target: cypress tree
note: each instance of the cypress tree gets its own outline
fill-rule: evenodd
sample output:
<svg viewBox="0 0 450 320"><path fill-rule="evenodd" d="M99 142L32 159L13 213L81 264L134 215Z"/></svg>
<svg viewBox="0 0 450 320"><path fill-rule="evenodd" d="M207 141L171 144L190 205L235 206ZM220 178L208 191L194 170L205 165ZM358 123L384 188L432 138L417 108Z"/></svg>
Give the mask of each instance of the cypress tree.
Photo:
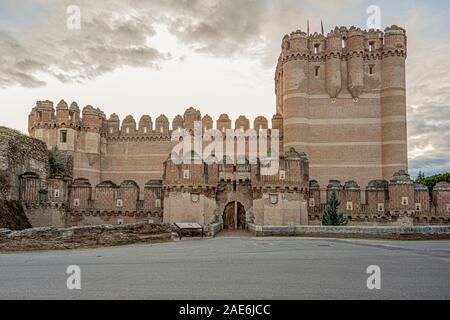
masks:
<svg viewBox="0 0 450 320"><path fill-rule="evenodd" d="M340 204L340 202L337 197L336 192L337 191L333 191L331 197L327 203L324 213L322 217L322 225L327 226L345 226L348 224L348 220L345 218L343 214L338 212L338 208Z"/></svg>

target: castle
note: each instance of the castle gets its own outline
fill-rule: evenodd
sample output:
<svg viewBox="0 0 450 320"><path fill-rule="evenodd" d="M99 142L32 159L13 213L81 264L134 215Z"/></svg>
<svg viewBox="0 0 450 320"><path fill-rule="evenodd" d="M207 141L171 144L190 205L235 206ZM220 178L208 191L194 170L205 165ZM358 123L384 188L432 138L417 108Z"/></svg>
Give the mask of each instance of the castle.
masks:
<svg viewBox="0 0 450 320"><path fill-rule="evenodd" d="M407 145L405 68L407 41L405 30L394 25L383 31L336 28L326 36L318 33L310 35L298 30L284 37L275 76L276 110L271 122L260 116L252 122L243 115L235 121L234 128L245 131L253 128L257 132L279 132L281 154L278 173L272 175L261 175L262 162L206 163L199 154L193 152L188 155L199 162L177 164L169 156L177 142L171 139L172 133L182 128L192 133L196 122L201 122L203 132L214 128L213 118L193 108L174 118L171 125L164 114L154 120L146 114L137 123L131 115L121 121L115 113L108 118L100 109L88 105L81 111L76 102L69 104L62 100L55 107L51 101L38 101L28 118L29 136L44 142L48 149L71 159L70 171L67 175L47 174L41 165L39 172L33 169L39 161L24 156L29 172L15 172L17 197L30 209L40 210L43 205L58 209L57 219L40 211L29 214L36 225L54 224L73 225L134 222L139 221L194 222L214 228L247 229L251 225L278 226L320 224L320 217L331 192L336 191L341 203L341 209L352 224L372 225L395 224L406 220L416 224L447 224L450 217L450 184L440 183L431 194L427 188L412 181L408 175ZM223 113L216 122L215 128L222 133L233 128L232 120Z"/></svg>

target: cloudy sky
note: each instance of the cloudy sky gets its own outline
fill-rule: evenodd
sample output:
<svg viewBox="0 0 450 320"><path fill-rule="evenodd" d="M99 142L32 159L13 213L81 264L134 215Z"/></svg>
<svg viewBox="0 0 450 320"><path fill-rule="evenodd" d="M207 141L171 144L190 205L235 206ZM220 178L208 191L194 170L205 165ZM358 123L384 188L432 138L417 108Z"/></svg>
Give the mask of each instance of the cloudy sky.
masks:
<svg viewBox="0 0 450 320"><path fill-rule="evenodd" d="M225 111L234 119L243 113L252 119L259 115L271 117L275 110L273 76L283 34L299 29L306 30L306 20L310 19L311 31L320 31L320 19L324 20L326 32L338 25L366 27L368 5L378 5L381 9L382 27L395 24L407 28L409 52L407 67L410 172L414 177L420 168L427 173L450 171L450 5L448 0L439 1L287 0L117 0L100 1L79 0L0 0L0 105L1 111L0 124L26 131L28 113L37 100L49 99L57 102L63 98L68 102L77 101L80 106L91 104L104 110L108 115L114 112L122 118L131 113L138 120L142 114L149 114L155 119L161 112L171 118L193 105L216 119ZM68 30L67 24L69 5L77 5L81 11L81 30Z"/></svg>

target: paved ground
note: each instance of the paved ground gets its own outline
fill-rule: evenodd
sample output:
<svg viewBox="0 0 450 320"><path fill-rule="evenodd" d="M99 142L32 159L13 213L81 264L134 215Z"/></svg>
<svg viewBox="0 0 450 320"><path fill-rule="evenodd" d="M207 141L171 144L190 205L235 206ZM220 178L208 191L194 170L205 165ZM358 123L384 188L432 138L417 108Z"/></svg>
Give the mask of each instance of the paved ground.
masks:
<svg viewBox="0 0 450 320"><path fill-rule="evenodd" d="M450 299L450 241L408 242L358 240L339 240L283 238L221 237L213 239L196 240L150 245L141 245L90 250L9 254L0 254L0 299L178 299L330 299L334 298L353 299ZM66 268L70 265L80 265L82 275L81 282L82 290L69 292L66 287ZM380 265L382 273L382 288L378 291L369 291L366 286L367 275L366 270L369 265Z"/></svg>

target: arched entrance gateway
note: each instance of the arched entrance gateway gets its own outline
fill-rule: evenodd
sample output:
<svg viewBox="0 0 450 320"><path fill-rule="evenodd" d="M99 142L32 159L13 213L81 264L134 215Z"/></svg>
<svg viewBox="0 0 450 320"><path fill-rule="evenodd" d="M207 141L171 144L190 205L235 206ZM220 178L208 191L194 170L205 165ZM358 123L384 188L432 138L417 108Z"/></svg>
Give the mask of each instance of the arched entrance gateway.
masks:
<svg viewBox="0 0 450 320"><path fill-rule="evenodd" d="M239 202L235 201L230 203L226 205L223 214L223 230L246 230L246 212L244 206Z"/></svg>

